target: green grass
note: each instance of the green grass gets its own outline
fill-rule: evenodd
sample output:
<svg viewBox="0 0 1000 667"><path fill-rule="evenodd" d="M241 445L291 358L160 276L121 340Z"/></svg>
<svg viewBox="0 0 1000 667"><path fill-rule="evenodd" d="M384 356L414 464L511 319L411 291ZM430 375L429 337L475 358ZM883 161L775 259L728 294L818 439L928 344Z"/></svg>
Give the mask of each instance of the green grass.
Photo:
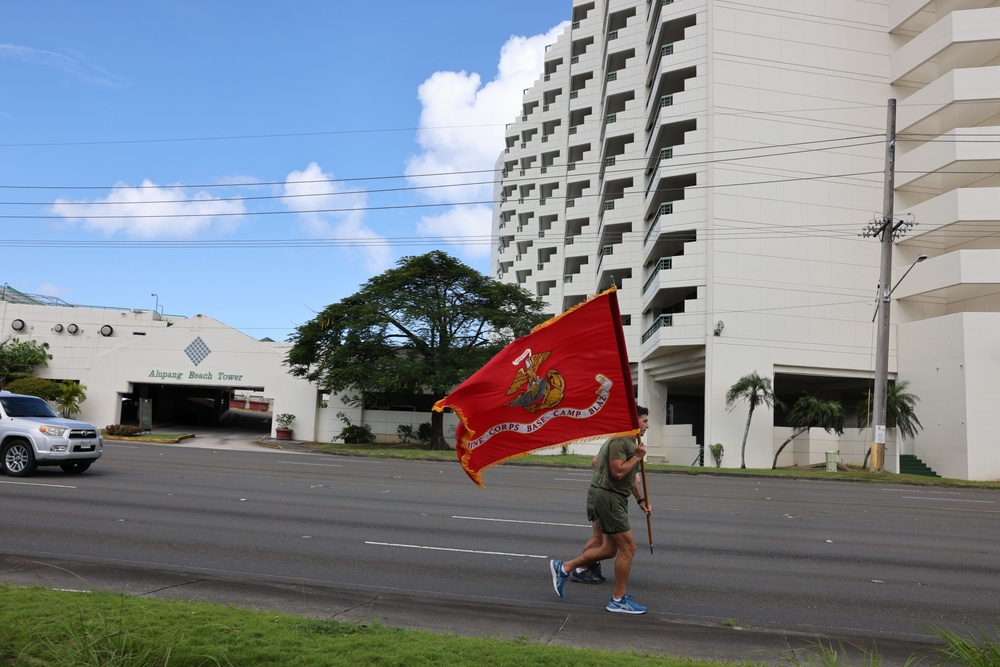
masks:
<svg viewBox="0 0 1000 667"><path fill-rule="evenodd" d="M379 625L304 618L267 612L242 610L213 604L157 600L107 593L77 593L2 585L0 589L0 664L22 667L113 667L228 666L250 667L279 665L286 667L382 665L389 666L432 665L444 667L510 665L522 667L558 665L644 667L709 667L710 663L643 654L633 651L618 653L536 644L523 639L508 641L489 637L470 638L388 628Z"/></svg>
<svg viewBox="0 0 1000 667"><path fill-rule="evenodd" d="M736 663L705 662L636 652L612 652L533 643L527 639L505 640L492 637L472 638L390 628L374 623L344 622L241 609L214 604L150 599L113 593L91 592L87 593L16 587L0 584L0 664L22 667L196 667L212 666L355 667L359 665L464 667L470 664L484 667L507 666L709 667L729 664L750 667L761 664L747 660ZM975 629L965 635L941 628L930 628L944 642L933 650L938 655L929 662L913 657L905 665L945 663L970 667L996 667L1000 662L998 630ZM881 666L884 661L876 646L852 646L818 639L810 647L773 656L784 664L799 667Z"/></svg>

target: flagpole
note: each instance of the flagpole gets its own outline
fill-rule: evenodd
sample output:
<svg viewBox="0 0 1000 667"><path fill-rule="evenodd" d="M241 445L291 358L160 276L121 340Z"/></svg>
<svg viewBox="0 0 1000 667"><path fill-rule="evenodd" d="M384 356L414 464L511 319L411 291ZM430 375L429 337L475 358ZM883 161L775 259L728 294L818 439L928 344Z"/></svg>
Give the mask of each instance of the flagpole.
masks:
<svg viewBox="0 0 1000 667"><path fill-rule="evenodd" d="M644 458L640 460L640 468L643 491L643 496L646 500L647 508L649 507L649 499L646 475L645 462ZM646 517L649 540L650 553L653 554L653 541L651 525L651 516L647 511ZM637 441L641 446L641 433L637 437Z"/></svg>

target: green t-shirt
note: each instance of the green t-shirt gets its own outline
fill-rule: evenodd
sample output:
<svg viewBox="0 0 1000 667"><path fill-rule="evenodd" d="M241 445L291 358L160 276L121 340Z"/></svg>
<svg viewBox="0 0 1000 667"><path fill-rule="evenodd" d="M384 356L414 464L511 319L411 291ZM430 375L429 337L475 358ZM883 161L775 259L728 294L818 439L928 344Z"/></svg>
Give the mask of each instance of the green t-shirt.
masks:
<svg viewBox="0 0 1000 667"><path fill-rule="evenodd" d="M614 459L624 462L633 455L638 446L637 442L633 439L628 437L616 437L605 442L598 455L592 480L592 485L607 490L626 496L630 496L638 466L621 479L615 479L611 473L610 460Z"/></svg>

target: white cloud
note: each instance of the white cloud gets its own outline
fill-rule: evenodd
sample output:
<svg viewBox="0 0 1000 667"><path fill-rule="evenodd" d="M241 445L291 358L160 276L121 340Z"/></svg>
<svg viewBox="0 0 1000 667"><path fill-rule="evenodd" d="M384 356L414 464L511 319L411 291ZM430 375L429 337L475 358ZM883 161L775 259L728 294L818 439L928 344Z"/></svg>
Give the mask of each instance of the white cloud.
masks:
<svg viewBox="0 0 1000 667"><path fill-rule="evenodd" d="M497 76L484 85L478 73L438 71L431 76L417 89L422 107L417 138L422 151L408 160L406 171L412 185L457 185L457 187L439 187L423 191L433 202L458 204L491 201L493 196L493 170L504 145L504 127L519 113L524 89L529 88L543 72L545 47L555 41L569 23L564 22L546 33L529 37L513 36L501 48ZM465 207L463 211L423 218L421 229L451 229L455 220L464 220L464 227L454 230L471 237L489 231L491 208L488 204ZM471 255L488 254L488 246L469 245L466 252ZM422 174L447 174L441 177L417 177Z"/></svg>
<svg viewBox="0 0 1000 667"><path fill-rule="evenodd" d="M128 237L146 240L164 238L191 238L210 229L227 233L235 229L245 211L242 202L215 198L203 191L190 193L182 186L158 186L147 179L138 187L118 182L107 197L93 201L57 199L51 208L51 212L70 221L81 221L86 229L103 233L109 236L120 233Z"/></svg>
<svg viewBox="0 0 1000 667"><path fill-rule="evenodd" d="M314 161L305 170L289 172L283 187L283 203L290 210L298 212L306 233L317 238L334 238L352 242L364 256L366 268L375 274L392 266L392 259L384 238L373 231L364 222L367 194L357 188L343 186L335 181L333 175L323 171Z"/></svg>
<svg viewBox="0 0 1000 667"><path fill-rule="evenodd" d="M4 58L18 61L27 65L36 65L61 71L81 80L108 86L119 86L120 82L117 77L100 67L89 63L84 55L75 52L61 53L12 44L0 43L0 58Z"/></svg>
<svg viewBox="0 0 1000 667"><path fill-rule="evenodd" d="M489 206L459 206L450 207L444 214L436 216L424 216L419 222L417 228L418 233L425 236L440 237L443 245L457 245L461 250L463 255L474 258L488 258L490 254L491 210Z"/></svg>

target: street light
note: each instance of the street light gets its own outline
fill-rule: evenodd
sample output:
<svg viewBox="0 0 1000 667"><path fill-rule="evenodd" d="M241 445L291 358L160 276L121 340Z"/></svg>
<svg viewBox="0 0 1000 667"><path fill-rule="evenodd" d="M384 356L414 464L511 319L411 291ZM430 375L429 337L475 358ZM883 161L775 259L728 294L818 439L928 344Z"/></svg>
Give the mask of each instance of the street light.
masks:
<svg viewBox="0 0 1000 667"><path fill-rule="evenodd" d="M154 312L159 313L159 311L158 294L154 293L151 293L151 296L154 296L156 300L154 308Z"/></svg>
<svg viewBox="0 0 1000 667"><path fill-rule="evenodd" d="M890 313L890 297L895 290L916 264L928 259L926 254L920 254L894 286L882 293L876 307L876 314L873 319L879 315L879 307L881 307L881 319L877 334L877 339L873 418L870 422L873 426L874 435L869 468L872 473L883 469L884 447L886 438L888 380L889 335ZM889 259L883 257L883 278L880 285L889 285L887 273ZM883 233L890 238L893 229L891 220L886 225ZM883 243L883 248L888 248L891 254L891 239L889 243Z"/></svg>

